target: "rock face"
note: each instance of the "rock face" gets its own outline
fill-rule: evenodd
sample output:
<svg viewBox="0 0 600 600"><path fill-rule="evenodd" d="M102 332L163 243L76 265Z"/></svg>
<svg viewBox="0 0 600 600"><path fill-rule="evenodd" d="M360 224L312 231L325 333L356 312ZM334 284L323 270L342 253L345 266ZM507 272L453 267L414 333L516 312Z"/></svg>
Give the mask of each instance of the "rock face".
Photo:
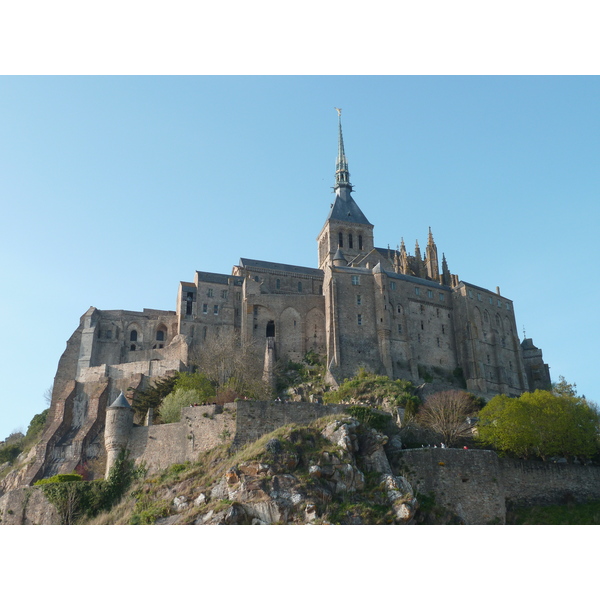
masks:
<svg viewBox="0 0 600 600"><path fill-rule="evenodd" d="M412 488L404 478L393 474L384 449L388 437L348 417L339 417L313 433L308 429L293 430L286 439L273 438L267 441L260 459L241 462L227 470L211 488L188 498L178 495L172 499L172 512L177 513L177 519L164 519L164 523L191 522L184 517L187 506L195 508L193 524L265 524L372 523L375 513L382 515L379 522L405 524L412 522L417 505Z"/></svg>

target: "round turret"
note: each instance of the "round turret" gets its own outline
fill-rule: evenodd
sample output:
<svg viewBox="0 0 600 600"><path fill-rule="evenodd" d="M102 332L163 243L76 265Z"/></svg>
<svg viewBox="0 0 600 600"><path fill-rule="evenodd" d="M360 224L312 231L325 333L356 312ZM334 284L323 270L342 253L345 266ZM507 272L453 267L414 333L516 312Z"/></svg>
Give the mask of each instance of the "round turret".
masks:
<svg viewBox="0 0 600 600"><path fill-rule="evenodd" d="M133 424L134 409L130 406L122 391L115 401L108 407L106 412L105 433L105 447L107 455L107 463L105 477L107 477L111 468L115 463L120 451L126 447Z"/></svg>

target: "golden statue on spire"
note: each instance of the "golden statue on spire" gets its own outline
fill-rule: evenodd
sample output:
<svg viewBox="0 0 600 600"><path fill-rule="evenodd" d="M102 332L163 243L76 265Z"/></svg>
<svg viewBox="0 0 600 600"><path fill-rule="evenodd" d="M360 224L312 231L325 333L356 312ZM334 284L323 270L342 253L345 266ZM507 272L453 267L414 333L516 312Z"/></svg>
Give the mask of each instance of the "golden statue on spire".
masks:
<svg viewBox="0 0 600 600"><path fill-rule="evenodd" d="M334 107L338 114L338 116L341 116L341 113L342 109L340 108Z"/></svg>

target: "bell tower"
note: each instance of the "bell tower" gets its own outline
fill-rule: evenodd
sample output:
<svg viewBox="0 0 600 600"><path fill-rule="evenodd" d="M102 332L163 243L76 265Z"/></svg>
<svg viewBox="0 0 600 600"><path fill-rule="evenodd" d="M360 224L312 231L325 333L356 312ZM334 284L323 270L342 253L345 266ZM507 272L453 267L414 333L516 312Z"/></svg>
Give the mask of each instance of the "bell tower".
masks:
<svg viewBox="0 0 600 600"><path fill-rule="evenodd" d="M334 190L335 198L324 226L317 239L319 268L324 269L326 265L331 263L339 248L349 263L359 255L365 255L373 249L373 226L367 219L352 197L351 193L353 188L350 182L350 176L344 148L341 120L341 109L337 108L338 116L338 154L336 163L335 182Z"/></svg>

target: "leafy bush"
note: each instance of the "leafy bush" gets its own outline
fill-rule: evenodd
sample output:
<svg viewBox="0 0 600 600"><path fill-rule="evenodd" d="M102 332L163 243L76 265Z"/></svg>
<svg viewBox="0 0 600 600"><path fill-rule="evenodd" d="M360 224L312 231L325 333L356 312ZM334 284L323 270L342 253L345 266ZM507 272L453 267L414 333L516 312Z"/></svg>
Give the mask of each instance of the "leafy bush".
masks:
<svg viewBox="0 0 600 600"><path fill-rule="evenodd" d="M179 422L181 415L181 408L195 404L202 404L203 402L200 393L192 389L184 390L176 390L169 394L163 401L160 408L160 416L163 423L172 423Z"/></svg>
<svg viewBox="0 0 600 600"><path fill-rule="evenodd" d="M205 401L215 395L215 388L205 374L199 372L189 373L182 372L178 374L173 391L185 391L192 390L198 392L202 400Z"/></svg>
<svg viewBox="0 0 600 600"><path fill-rule="evenodd" d="M119 455L106 480L86 482L77 474L61 474L48 478L40 480L34 484L40 486L45 496L56 508L62 523L67 525L76 523L81 517L92 517L101 511L110 509L123 495L134 480L142 474L142 470L133 468L133 462L127 459L126 452L122 451Z"/></svg>
<svg viewBox="0 0 600 600"><path fill-rule="evenodd" d="M60 483L76 481L83 481L83 476L76 473L72 473L70 474L58 474L48 478L38 480L33 484L37 486L56 483Z"/></svg>
<svg viewBox="0 0 600 600"><path fill-rule="evenodd" d="M415 386L408 380L392 380L388 377L373 374L361 369L355 378L345 380L338 390L324 393L324 401L328 403L342 403L354 400L359 402L380 404L384 400L397 407L408 408L415 412L421 402L415 394Z"/></svg>
<svg viewBox="0 0 600 600"><path fill-rule="evenodd" d="M362 406L354 405L346 408L345 411L360 422L368 426L381 431L387 427L391 421L391 416L374 410L368 407Z"/></svg>
<svg viewBox="0 0 600 600"><path fill-rule="evenodd" d="M558 396L549 391L537 390L531 393L524 393L518 398L511 398L501 395L494 397L479 413L478 433L481 441L492 445L498 449L524 458L537 457L544 459L550 456L592 456L598 451L598 430L600 423L600 417L597 409L589 405L584 399L571 396Z"/></svg>
<svg viewBox="0 0 600 600"><path fill-rule="evenodd" d="M0 465L7 463L12 464L21 453L27 451L35 445L38 441L40 436L44 429L49 408L40 413L35 415L32 419L28 427L26 435L21 437L17 441L3 445L0 449Z"/></svg>
<svg viewBox="0 0 600 600"><path fill-rule="evenodd" d="M21 453L22 443L19 443L3 445L0 449L0 465L1 465L7 462L11 464L18 456Z"/></svg>

